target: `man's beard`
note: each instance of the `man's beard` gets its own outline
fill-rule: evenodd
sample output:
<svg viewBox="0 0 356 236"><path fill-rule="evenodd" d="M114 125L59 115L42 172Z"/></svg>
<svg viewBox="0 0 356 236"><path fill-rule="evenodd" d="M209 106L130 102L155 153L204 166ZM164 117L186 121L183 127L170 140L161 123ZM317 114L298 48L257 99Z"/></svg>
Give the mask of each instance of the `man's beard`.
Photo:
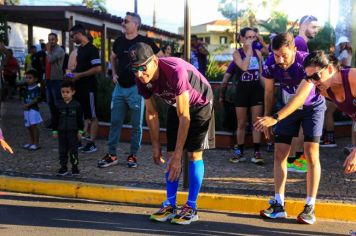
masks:
<svg viewBox="0 0 356 236"><path fill-rule="evenodd" d="M315 38L315 34L314 36L308 31L310 30L306 30L305 34L308 39L312 39Z"/></svg>

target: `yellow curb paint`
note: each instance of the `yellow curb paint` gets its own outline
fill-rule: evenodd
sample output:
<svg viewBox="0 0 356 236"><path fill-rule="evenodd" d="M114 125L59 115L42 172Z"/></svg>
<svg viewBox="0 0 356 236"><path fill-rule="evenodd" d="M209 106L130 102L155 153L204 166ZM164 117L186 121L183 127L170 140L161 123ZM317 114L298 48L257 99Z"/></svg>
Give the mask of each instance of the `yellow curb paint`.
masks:
<svg viewBox="0 0 356 236"><path fill-rule="evenodd" d="M93 184L71 181L50 180L3 176L0 176L0 189L6 191L47 195L64 197L88 199L104 201L131 203L153 205L160 205L165 198L165 191L122 187L110 185ZM259 214L259 211L268 207L268 198L237 195L201 193L198 200L198 204L200 209L216 210L223 211L239 212L253 214ZM347 221L356 221L356 204L328 203L319 201L316 205L316 214L318 218L322 218ZM286 200L286 210L288 215L296 217L304 207L304 200L295 200ZM179 205L183 205L187 198L187 192L178 192L177 201Z"/></svg>

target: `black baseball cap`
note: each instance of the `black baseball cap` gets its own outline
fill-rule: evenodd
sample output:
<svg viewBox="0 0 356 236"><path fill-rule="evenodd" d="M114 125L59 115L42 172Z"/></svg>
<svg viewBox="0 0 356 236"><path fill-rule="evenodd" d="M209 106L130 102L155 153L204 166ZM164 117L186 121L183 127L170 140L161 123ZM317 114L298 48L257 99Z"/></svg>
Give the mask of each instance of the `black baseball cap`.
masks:
<svg viewBox="0 0 356 236"><path fill-rule="evenodd" d="M154 55L154 53L152 49L149 45L145 43L139 42L130 47L128 51L128 54L131 66L134 66L139 65L145 63L148 59Z"/></svg>

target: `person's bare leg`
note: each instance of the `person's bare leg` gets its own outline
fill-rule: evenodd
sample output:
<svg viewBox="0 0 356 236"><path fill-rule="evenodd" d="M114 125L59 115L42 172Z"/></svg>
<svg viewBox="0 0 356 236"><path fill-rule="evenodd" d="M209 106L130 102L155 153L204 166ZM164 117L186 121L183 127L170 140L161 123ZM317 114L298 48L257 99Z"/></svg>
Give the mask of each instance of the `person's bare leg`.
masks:
<svg viewBox="0 0 356 236"><path fill-rule="evenodd" d="M275 190L275 194L279 194L283 196L284 196L285 190L285 186L287 178L287 160L290 150L290 146L289 144L279 143L275 143L274 160L274 178Z"/></svg>
<svg viewBox="0 0 356 236"><path fill-rule="evenodd" d="M97 136L98 130L98 120L97 118L93 118L92 120L91 118L90 131L90 135L91 141L95 142Z"/></svg>
<svg viewBox="0 0 356 236"><path fill-rule="evenodd" d="M319 157L319 143L307 142L304 145L304 152L308 163L307 182L307 197L311 197L315 199L316 198L320 180L321 170L320 162Z"/></svg>
<svg viewBox="0 0 356 236"><path fill-rule="evenodd" d="M29 128L31 128L33 136L34 143L32 144L36 144L34 145L39 146L39 130L37 125L33 125Z"/></svg>
<svg viewBox="0 0 356 236"><path fill-rule="evenodd" d="M237 140L237 144L239 145L243 145L245 141L245 133L247 121L247 108L243 107L236 107L235 110L236 110L237 122L237 136L236 134Z"/></svg>

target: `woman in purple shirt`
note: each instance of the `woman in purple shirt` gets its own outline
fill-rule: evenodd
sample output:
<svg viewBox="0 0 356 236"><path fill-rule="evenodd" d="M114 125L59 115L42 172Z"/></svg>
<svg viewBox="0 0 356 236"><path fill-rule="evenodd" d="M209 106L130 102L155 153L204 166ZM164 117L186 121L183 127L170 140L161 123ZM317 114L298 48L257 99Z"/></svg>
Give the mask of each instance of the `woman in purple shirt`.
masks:
<svg viewBox="0 0 356 236"><path fill-rule="evenodd" d="M307 75L304 81L302 81L294 98L289 101L289 103L278 112L277 111L278 120L275 119L269 116L261 117L254 125L256 129L261 130L265 127L269 127L275 125L280 120L285 118L300 107L304 103L310 92L314 87L311 83L315 85L320 92L320 94L331 100L337 107L355 121L356 119L356 69L340 69L337 60L333 57L329 57L322 51L315 51L306 57L304 64L305 71ZM356 149L354 149L347 157L344 163L345 168L344 172L348 174L356 172Z"/></svg>
<svg viewBox="0 0 356 236"><path fill-rule="evenodd" d="M234 73L237 73L237 78L235 107L237 119L237 141L238 147L235 151L235 155L230 158L230 162L234 163L246 161L247 160L244 153L245 132L248 120L247 112L250 108L252 122L256 121L257 116L261 116L263 111L263 98L264 90L262 86L260 75L262 70L262 56L260 51L253 48L253 44L256 40L256 34L252 28L246 27L240 30L240 39L243 46L234 52L233 57L235 65ZM258 164L263 164L264 160L261 156L260 150L261 134L259 131L253 130L254 155L251 158L251 162ZM224 98L226 89L228 82L228 78L224 77L222 84L220 98Z"/></svg>
<svg viewBox="0 0 356 236"><path fill-rule="evenodd" d="M13 154L13 152L12 148L8 145L3 136L2 130L0 128L0 144L3 149L8 152L12 154Z"/></svg>

